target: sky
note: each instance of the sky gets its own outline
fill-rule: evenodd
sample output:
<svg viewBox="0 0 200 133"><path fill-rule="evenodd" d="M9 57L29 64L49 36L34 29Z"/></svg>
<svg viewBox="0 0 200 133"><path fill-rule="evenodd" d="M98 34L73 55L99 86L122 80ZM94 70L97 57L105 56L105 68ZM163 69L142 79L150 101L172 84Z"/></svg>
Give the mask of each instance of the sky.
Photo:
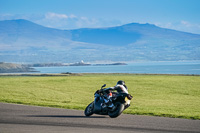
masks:
<svg viewBox="0 0 200 133"><path fill-rule="evenodd" d="M160 27L182 31L191 33L200 34L200 0L0 0L0 21L5 20L20 19L24 19L29 20L38 24L48 27L67 30L68 29L89 28L110 27L122 25L130 23L139 23L143 24L146 23L153 24Z"/></svg>

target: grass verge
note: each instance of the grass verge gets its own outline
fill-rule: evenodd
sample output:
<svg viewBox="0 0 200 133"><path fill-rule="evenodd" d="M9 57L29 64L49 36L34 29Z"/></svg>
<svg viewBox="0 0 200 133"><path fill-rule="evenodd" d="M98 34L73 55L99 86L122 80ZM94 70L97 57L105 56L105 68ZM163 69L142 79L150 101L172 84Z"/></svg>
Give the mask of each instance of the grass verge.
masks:
<svg viewBox="0 0 200 133"><path fill-rule="evenodd" d="M196 119L200 120L200 76L160 75L146 75L124 74L83 74L79 76L10 76L0 76L0 102L15 103L22 104L64 108L84 110L87 105L92 102L94 97L93 95L96 90L100 88L102 84L107 84L107 87L114 86L118 80L125 80L129 90L129 93L133 95L131 106L123 112L129 114L148 115L170 117L179 118Z"/></svg>

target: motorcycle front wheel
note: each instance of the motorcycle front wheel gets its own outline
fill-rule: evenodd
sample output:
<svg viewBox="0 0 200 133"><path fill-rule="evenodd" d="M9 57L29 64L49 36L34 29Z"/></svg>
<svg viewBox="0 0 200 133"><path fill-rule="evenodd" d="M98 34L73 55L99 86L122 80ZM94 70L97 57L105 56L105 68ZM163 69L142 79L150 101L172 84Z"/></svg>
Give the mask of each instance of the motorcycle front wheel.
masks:
<svg viewBox="0 0 200 133"><path fill-rule="evenodd" d="M108 114L111 118L116 118L117 117L123 112L124 108L124 104L120 103L121 102L116 102L115 105L115 109L113 111L109 111Z"/></svg>
<svg viewBox="0 0 200 133"><path fill-rule="evenodd" d="M86 108L84 112L85 116L90 116L94 113L93 112L94 107L93 102L89 104Z"/></svg>

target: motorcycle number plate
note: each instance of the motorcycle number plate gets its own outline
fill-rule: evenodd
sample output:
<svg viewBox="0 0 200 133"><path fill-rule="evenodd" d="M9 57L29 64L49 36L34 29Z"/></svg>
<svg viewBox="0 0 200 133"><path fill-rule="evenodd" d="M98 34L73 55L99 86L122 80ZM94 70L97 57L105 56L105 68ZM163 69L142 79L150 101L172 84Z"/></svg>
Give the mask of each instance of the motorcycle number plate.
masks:
<svg viewBox="0 0 200 133"><path fill-rule="evenodd" d="M129 104L130 106L130 101L126 96L125 100L126 104Z"/></svg>
<svg viewBox="0 0 200 133"><path fill-rule="evenodd" d="M129 100L126 96L125 101L127 102Z"/></svg>

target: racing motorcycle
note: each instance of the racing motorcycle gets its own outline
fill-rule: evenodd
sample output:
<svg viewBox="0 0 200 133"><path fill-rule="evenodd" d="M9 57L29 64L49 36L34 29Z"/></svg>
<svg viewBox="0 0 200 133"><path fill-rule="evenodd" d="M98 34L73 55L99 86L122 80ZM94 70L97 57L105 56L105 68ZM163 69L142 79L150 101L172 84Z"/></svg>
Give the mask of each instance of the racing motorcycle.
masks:
<svg viewBox="0 0 200 133"><path fill-rule="evenodd" d="M130 102L132 98L131 94L123 93L112 92L112 100L111 100L114 106L111 108L105 103L105 99L109 92L108 91L104 91L106 84L104 84L101 88L101 89L96 91L94 94L94 101L87 106L84 112L85 114L85 116L91 116L92 114L109 115L109 117L114 118L118 117L122 112L130 106Z"/></svg>

